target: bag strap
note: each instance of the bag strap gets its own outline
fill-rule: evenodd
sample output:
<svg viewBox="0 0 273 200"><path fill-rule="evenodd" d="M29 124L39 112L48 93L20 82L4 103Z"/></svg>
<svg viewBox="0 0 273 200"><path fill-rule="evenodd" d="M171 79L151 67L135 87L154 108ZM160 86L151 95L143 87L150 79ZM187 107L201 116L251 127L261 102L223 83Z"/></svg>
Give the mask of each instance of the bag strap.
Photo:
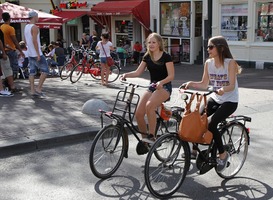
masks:
<svg viewBox="0 0 273 200"><path fill-rule="evenodd" d="M189 102L186 102L185 110L188 111L190 111L191 106L192 102L194 99L196 95L197 94L192 94L190 99Z"/></svg>
<svg viewBox="0 0 273 200"><path fill-rule="evenodd" d="M105 54L105 55L107 59L107 55L102 42L101 41L101 45Z"/></svg>
<svg viewBox="0 0 273 200"><path fill-rule="evenodd" d="M202 102L202 99L204 99L204 107L205 105L204 109L204 113L206 113L207 109L207 99L205 95L197 95L197 97L196 110L200 110L200 106Z"/></svg>

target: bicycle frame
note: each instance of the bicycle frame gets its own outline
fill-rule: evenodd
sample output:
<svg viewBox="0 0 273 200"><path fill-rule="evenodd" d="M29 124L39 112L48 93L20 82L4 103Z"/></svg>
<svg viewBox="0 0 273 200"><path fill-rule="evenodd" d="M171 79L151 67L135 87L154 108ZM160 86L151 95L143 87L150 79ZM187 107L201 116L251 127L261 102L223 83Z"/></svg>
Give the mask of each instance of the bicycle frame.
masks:
<svg viewBox="0 0 273 200"><path fill-rule="evenodd" d="M207 150L202 150L202 152L198 146L199 145L204 146L204 144L199 144L193 143L193 145L198 152L201 160L203 163L200 170L200 174L203 174L207 172L211 169L217 166L216 158L217 156L217 148L215 144L214 140L212 140L211 145L210 143ZM240 124L240 125L245 128L242 131L240 139L238 148L236 150L233 144L233 140L228 142L232 144L232 148L234 148L235 152L240 151L241 144L242 140L242 135L244 131L246 131L248 139L248 145L250 141L249 132L249 131L246 127L246 122L251 122L251 118L246 116L240 115L236 116L231 116L225 120L220 123L218 128L219 128L220 133L223 134L225 130L226 131L229 124L234 123ZM225 148L231 148L227 146L226 146ZM196 163L198 166L198 161ZM239 122L242 121L244 122Z"/></svg>
<svg viewBox="0 0 273 200"><path fill-rule="evenodd" d="M143 86L135 85L130 83L125 86L125 87L123 91L119 91L116 98L112 112L107 112L102 110L98 110L101 112L100 120L101 118L101 126L103 129L103 116L107 116L108 118L112 119L112 124L121 126L122 127L126 126L128 128L138 141L141 141L140 137L136 134L139 133L145 135L147 135L147 133L143 133L139 131L133 123L133 121L137 105L138 105L140 99L139 95L135 93L135 89L139 87L147 88ZM157 123L161 123L164 127L167 132L169 133L167 125L163 122L164 120L156 110L157 118ZM180 117L178 112L183 112L182 108L173 114L177 121ZM126 146L126 150L125 157L127 157L128 153L128 142L127 142ZM124 108L120 108L118 103L125 104ZM125 132L126 141L128 141L128 134L126 133ZM132 105L136 106L134 107L136 108L132 109ZM131 90L128 89L128 87L131 87ZM126 118L128 114L128 119L126 119ZM133 103L133 99L135 100ZM120 112L120 115L119 113L115 112ZM179 107L174 107L177 108Z"/></svg>

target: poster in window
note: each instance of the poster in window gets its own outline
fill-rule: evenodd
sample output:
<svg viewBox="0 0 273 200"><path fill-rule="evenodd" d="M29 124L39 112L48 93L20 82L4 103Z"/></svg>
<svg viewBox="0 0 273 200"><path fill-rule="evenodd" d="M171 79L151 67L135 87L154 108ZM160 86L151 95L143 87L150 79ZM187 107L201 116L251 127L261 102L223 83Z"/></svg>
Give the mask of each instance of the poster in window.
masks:
<svg viewBox="0 0 273 200"><path fill-rule="evenodd" d="M190 62L190 40L187 39L183 39L182 42L182 57L181 61L184 62Z"/></svg>
<svg viewBox="0 0 273 200"><path fill-rule="evenodd" d="M162 35L175 36L180 36L189 37L190 35L190 2L178 3L180 2L175 2L171 3L161 3L160 5L161 21L160 26L161 33Z"/></svg>
<svg viewBox="0 0 273 200"><path fill-rule="evenodd" d="M261 7L261 15L267 15L268 11L269 5L268 3L263 3Z"/></svg>

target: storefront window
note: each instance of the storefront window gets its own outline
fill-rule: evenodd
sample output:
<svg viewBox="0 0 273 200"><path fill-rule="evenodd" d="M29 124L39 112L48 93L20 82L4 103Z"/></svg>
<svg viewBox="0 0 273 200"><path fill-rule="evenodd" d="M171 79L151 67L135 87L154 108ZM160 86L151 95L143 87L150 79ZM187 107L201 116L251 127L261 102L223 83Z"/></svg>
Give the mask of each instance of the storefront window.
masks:
<svg viewBox="0 0 273 200"><path fill-rule="evenodd" d="M227 40L236 41L242 41L247 39L247 22L248 8L248 4L235 4L229 5L231 4L227 5L222 5L221 10L222 17L221 18L221 33Z"/></svg>
<svg viewBox="0 0 273 200"><path fill-rule="evenodd" d="M258 16L258 20L256 32L256 37L255 39L256 41L273 42L273 2L270 2L266 3L257 3L256 7L257 9Z"/></svg>
<svg viewBox="0 0 273 200"><path fill-rule="evenodd" d="M178 2L174 2L170 3L161 3L160 5L161 19L161 27L160 27L162 36L163 35L170 36L175 36L190 37L190 2L182 2L184 3Z"/></svg>
<svg viewBox="0 0 273 200"><path fill-rule="evenodd" d="M115 23L115 33L128 33L128 25L130 21L122 20L116 20Z"/></svg>

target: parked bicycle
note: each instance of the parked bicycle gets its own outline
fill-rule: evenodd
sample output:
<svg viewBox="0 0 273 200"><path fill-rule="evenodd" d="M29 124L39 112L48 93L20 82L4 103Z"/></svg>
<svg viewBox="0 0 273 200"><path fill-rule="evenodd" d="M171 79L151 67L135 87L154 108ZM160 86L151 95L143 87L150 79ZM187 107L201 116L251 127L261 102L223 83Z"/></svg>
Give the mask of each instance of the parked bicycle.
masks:
<svg viewBox="0 0 273 200"><path fill-rule="evenodd" d="M70 76L70 81L73 83L75 83L80 80L80 78L84 75L89 75L96 80L101 80L101 65L100 61L95 57L97 56L95 51L89 51L87 50L83 52L83 58L81 62L72 69ZM120 74L120 69L116 63L115 64L115 65L109 67L110 69L110 71L108 81L109 83L113 82L117 80Z"/></svg>
<svg viewBox="0 0 273 200"><path fill-rule="evenodd" d="M103 179L108 178L114 174L121 164L124 157L128 159L129 139L127 130L129 129L133 135L138 140L137 151L138 153L142 153L148 148L141 140L137 134L140 133L133 123L135 113L140 97L135 91L138 88L148 88L147 86L143 86L136 84L121 81L125 84L124 90L118 91L112 112L108 112L101 110L101 122L102 128L95 137L91 146L89 160L91 170L96 177ZM161 112L157 111L157 115L156 136L158 137L166 133L170 133L172 131L176 132L181 119L181 114L185 109L178 107L172 107L170 112L165 113L168 117L162 117ZM112 120L112 124L103 127L103 119L104 115ZM159 160L165 160L166 158L156 152L153 152ZM141 133L144 134L148 133Z"/></svg>
<svg viewBox="0 0 273 200"><path fill-rule="evenodd" d="M60 77L62 80L66 80L69 76L70 77L71 72L74 67L78 64L79 60L79 59L75 58L81 53L82 53L82 49L77 49L73 47L73 44L70 45L71 53L71 57L64 65L60 70L60 74L59 72Z"/></svg>
<svg viewBox="0 0 273 200"><path fill-rule="evenodd" d="M177 133L173 133L169 134L165 134L157 140L151 148L146 158L144 174L146 184L150 192L157 198L168 198L176 192L181 186L185 178L190 166L190 148L188 142L180 140ZM227 168L222 172L215 172L221 177L227 179L234 177L240 170L245 162L248 150L248 146L250 141L249 130L246 126L246 122L251 122L251 118L243 115L239 115L230 117L219 124L219 130L222 135L222 138L225 150L230 154L230 160L228 161ZM213 168L216 168L217 164L216 160L217 156L217 148L213 139L209 145L193 144L198 153L196 160L196 166L200 174L204 174ZM184 91L185 94L192 95L201 95L201 93L196 92ZM155 156L155 152L159 153L167 159L159 159ZM187 95L183 95L184 102L190 99ZM208 95L212 92L207 92L203 95Z"/></svg>

